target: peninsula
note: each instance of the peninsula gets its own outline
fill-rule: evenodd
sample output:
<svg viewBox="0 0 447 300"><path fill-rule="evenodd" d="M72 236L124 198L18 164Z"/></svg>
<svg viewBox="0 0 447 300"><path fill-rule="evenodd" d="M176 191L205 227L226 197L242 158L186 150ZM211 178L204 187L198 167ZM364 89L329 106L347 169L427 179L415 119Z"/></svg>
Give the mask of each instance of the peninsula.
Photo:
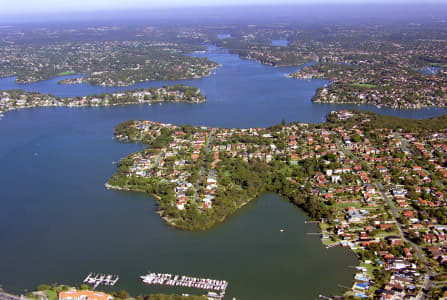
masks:
<svg viewBox="0 0 447 300"><path fill-rule="evenodd" d="M12 44L0 44L0 77L16 76L17 83L29 83L49 79L54 77L79 74L85 76L76 78L62 80L60 84L77 83L87 83L100 86L128 86L136 83L157 80L178 80L199 78L209 76L212 70L219 65L205 58L193 57L185 54L202 49L204 46L191 46L165 41L123 41L119 40L107 41L88 41L92 34L90 31L85 40L77 42L66 41L65 37L43 43L29 43L22 40Z"/></svg>
<svg viewBox="0 0 447 300"><path fill-rule="evenodd" d="M360 263L353 287L346 295L356 296L417 295L429 290L435 280L441 280L447 272L447 264L443 258L447 253L444 243L447 233L445 199L447 145L447 116L419 121L409 120L357 111L330 112L324 124L307 124L301 123L281 124L266 128L237 129L183 126L146 121L129 120L115 127L115 135L118 139L143 142L149 146L143 151L131 154L119 162L117 173L110 178L105 187L148 193L154 195L158 203L158 212L168 225L187 230L205 230L222 221L242 206L265 192L276 192L303 209L311 219L320 223L322 242L329 247L340 245L350 248L358 256ZM440 291L433 287L429 292L434 293Z"/></svg>
<svg viewBox="0 0 447 300"><path fill-rule="evenodd" d="M139 89L131 90L120 92L69 98L56 97L50 94L43 94L36 92L28 92L21 90L10 90L0 91L0 116L6 112L17 109L37 107L87 107L110 106L130 104L161 102L181 102L198 104L206 101L206 97L201 94L199 88L178 84L180 85L166 86L161 88Z"/></svg>

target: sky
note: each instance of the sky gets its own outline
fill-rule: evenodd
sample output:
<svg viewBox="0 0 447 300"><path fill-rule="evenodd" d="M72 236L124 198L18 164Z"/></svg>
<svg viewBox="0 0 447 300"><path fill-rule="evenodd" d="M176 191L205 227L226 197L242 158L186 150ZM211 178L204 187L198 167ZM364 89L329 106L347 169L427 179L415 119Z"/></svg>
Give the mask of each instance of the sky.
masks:
<svg viewBox="0 0 447 300"><path fill-rule="evenodd" d="M146 9L175 6L208 6L231 5L255 5L304 4L317 4L321 3L338 4L343 4L347 3L351 4L374 3L416 3L420 4L429 3L442 3L446 0L0 0L0 15L7 16L29 14L66 12L98 11L105 10L136 9Z"/></svg>

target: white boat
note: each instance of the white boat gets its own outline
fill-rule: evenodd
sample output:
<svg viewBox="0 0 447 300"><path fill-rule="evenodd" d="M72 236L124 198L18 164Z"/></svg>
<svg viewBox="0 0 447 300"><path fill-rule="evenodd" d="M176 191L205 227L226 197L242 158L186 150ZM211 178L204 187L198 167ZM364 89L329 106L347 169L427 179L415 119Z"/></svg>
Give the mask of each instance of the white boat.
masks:
<svg viewBox="0 0 447 300"><path fill-rule="evenodd" d="M117 275L116 279L112 281L113 282L109 285L114 286L116 284L119 279L119 276Z"/></svg>
<svg viewBox="0 0 447 300"><path fill-rule="evenodd" d="M89 281L91 275L92 277L93 273L91 273L84 279L83 283L84 281L84 283Z"/></svg>

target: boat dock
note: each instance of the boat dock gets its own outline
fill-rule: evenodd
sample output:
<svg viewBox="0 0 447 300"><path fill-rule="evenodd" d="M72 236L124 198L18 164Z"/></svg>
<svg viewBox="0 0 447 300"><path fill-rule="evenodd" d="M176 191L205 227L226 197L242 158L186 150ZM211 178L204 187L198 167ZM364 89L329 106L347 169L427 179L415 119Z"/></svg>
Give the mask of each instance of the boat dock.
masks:
<svg viewBox="0 0 447 300"><path fill-rule="evenodd" d="M100 285L102 284L110 286L114 286L117 282L119 280L119 276L118 275L112 276L114 275L104 274L100 274L90 273L84 280L83 282L88 284L92 284L93 285L93 289L95 289Z"/></svg>
<svg viewBox="0 0 447 300"><path fill-rule="evenodd" d="M339 242L335 242L337 243L330 244L326 246L326 250L327 249L337 246L342 244Z"/></svg>
<svg viewBox="0 0 447 300"><path fill-rule="evenodd" d="M140 277L144 283L149 284L156 284L160 285L184 287L193 288L216 291L220 293L219 294L212 292L208 293L212 295L214 299L222 299L225 295L226 288L228 287L228 282L223 280L217 280L205 278L200 278L185 276L175 275L167 273L163 274L159 273L149 273Z"/></svg>

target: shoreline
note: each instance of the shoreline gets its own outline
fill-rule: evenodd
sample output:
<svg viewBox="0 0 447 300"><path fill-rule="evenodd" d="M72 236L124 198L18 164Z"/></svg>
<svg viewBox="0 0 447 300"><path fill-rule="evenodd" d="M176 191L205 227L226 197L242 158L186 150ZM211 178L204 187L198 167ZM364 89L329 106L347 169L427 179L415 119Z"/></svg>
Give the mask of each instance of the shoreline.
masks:
<svg viewBox="0 0 447 300"><path fill-rule="evenodd" d="M335 102L316 100L310 100L314 103L323 104L344 105L368 105L373 106L380 109L381 108L396 109L403 110L416 111L421 109L440 108L446 108L447 106L435 105L419 105L419 107L411 107L397 106L399 107L388 105L382 105L373 103L363 102L353 102L339 101Z"/></svg>
<svg viewBox="0 0 447 300"><path fill-rule="evenodd" d="M163 215L163 211L157 209L156 213L164 220L166 224L176 229L194 232L206 231L224 222L228 218L232 216L236 211L244 207L264 194L270 192L264 192L254 198L248 199L237 206L236 210L232 213L228 215L223 217L209 227L202 229L185 229L181 227L177 227L175 223L171 221ZM350 250L358 258L357 254L353 250L348 247L343 246L340 241L335 241L327 245L323 241L323 231L321 227L322 222L318 220L315 220L309 217L308 213L301 207L295 204L291 201L284 195L277 193L272 193L279 196L285 200L301 210L306 216L305 224L317 224L318 226L319 234L321 235L320 240L322 245L327 249L331 248L335 246L341 246ZM130 192L140 193L152 196L158 201L162 198L153 193L149 194L143 191L133 190L129 188L111 185L107 181L104 185L105 188L109 190L114 190Z"/></svg>
<svg viewBox="0 0 447 300"><path fill-rule="evenodd" d="M340 240L335 241L331 241L331 243L325 243L323 240L323 231L321 226L323 222L319 220L313 220L303 208L298 205L294 204L290 199L283 195L278 193L274 193L302 211L305 215L305 224L312 223L317 225L319 233L318 237L320 241L320 245L326 249L324 250L329 250L334 247L338 247L339 246L345 249L355 256L356 262L355 269L361 266L360 265L361 260L358 254L354 250L349 247L345 246ZM256 196L256 197L249 199L240 204L232 213L219 219L208 227L200 229L187 229L182 227L178 227L176 223L168 218L164 216L163 211L157 209L155 213L164 221L165 225L175 229L180 230L192 232L202 232L210 230L216 226L223 223L227 219L236 213L240 209L251 203L253 201L265 194L266 192ZM148 194L142 191L135 191L128 188L124 188L117 186L113 186L106 182L104 185L107 189L111 190L115 190ZM157 200L161 198L154 194L149 195L153 197ZM351 284L355 282L355 273L351 279ZM344 287L345 290L349 291L351 290Z"/></svg>
<svg viewBox="0 0 447 300"><path fill-rule="evenodd" d="M262 195L261 194L240 204L231 214L223 217L219 219L208 227L201 229L184 229L186 228L176 226L176 223L165 217L162 210L157 209L155 213L159 215L165 222L165 224L171 227L175 228L179 230L183 230L192 232L196 232L205 231L210 229L219 224L223 223L226 219L234 214L238 210L247 205L254 200ZM161 197L153 193L149 194L143 191L133 190L129 188L111 185L107 181L104 185L105 188L109 190L114 190L130 192L140 193L152 196L157 200L161 200Z"/></svg>
<svg viewBox="0 0 447 300"><path fill-rule="evenodd" d="M141 81L134 81L130 83L121 83L107 84L103 82L96 84L88 82L88 78L85 77L90 74L84 74L81 72L73 74L61 75L57 74L48 78L35 80L20 80L18 75L13 74L6 76L0 76L0 79L13 78L15 83L19 85L35 84L36 83L57 79L59 77L74 76L78 76L73 78L69 78L61 79L55 83L59 85L84 84L88 84L97 87L128 87L137 84L146 83L150 83L156 81L178 81L195 80L205 78L211 76L213 71L222 66L216 62L213 62L217 65L208 68L207 73L200 76L187 76L174 79L153 79ZM79 82L69 82L70 80L79 80ZM194 54L193 52L188 54ZM67 80L67 82L63 82Z"/></svg>
<svg viewBox="0 0 447 300"><path fill-rule="evenodd" d="M88 103L84 104L60 103L47 103L40 105L35 104L23 106L15 107L10 107L2 111L0 109L0 120L7 112L25 109L38 108L55 108L59 107L66 108L85 108L106 107L110 107L132 105L146 104L159 103L174 103L197 104L201 104L207 102L206 96L202 99L199 99L195 101L189 100L165 100L161 99L149 100L142 100L137 102L133 101L124 102L120 103L104 103L96 104Z"/></svg>

